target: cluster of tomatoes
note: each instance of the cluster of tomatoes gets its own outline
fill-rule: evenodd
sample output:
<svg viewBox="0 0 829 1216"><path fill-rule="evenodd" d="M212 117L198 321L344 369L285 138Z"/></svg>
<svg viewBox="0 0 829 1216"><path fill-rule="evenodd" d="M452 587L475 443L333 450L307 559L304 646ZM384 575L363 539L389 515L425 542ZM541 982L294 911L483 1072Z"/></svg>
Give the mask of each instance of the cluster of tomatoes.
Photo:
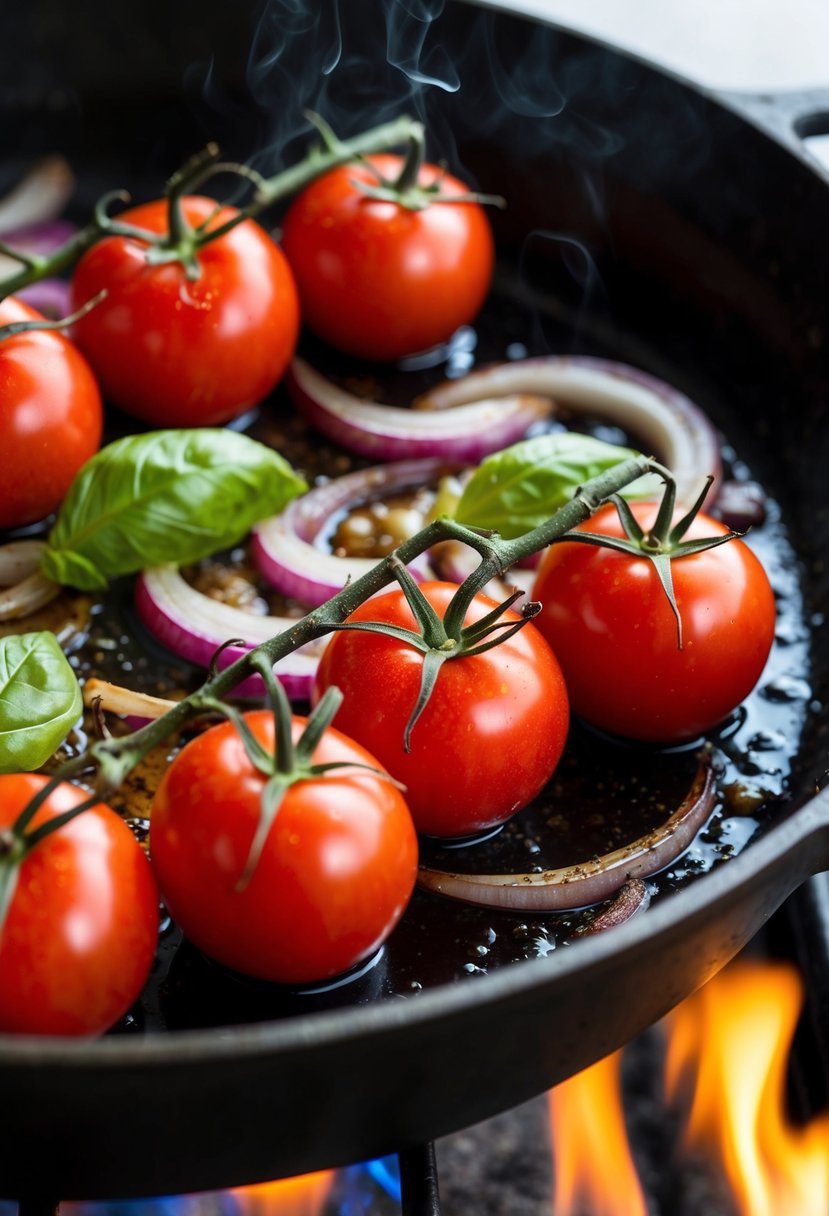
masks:
<svg viewBox="0 0 829 1216"><path fill-rule="evenodd" d="M266 397L285 372L298 338L300 318L323 339L349 353L386 361L435 345L477 314L489 287L494 246L487 218L478 203L450 201L467 187L427 163L418 170L418 186L449 201L411 208L365 194L359 184L392 186L404 168L404 159L388 155L332 171L296 198L285 219L282 248L248 218L181 258L158 256L153 244L126 230L167 233L170 204L159 199L118 216L119 232L100 238L78 262L70 282L73 311L100 299L73 323L70 334L35 328L0 335L0 428L4 456L0 496L0 532L39 521L58 507L78 470L99 447L103 426L102 398L149 425L188 427L226 423ZM280 809L282 857L260 865L242 891L237 879L259 812L263 784L253 772L241 777L233 728L218 728L186 747L160 790L153 832L154 866L184 922L217 958L255 974L288 981L318 979L343 970L376 949L402 914L415 880L417 846L410 814L396 786L362 768L295 786ZM158 929L158 891L152 868L127 826L101 803L41 838L10 868L15 822L46 779L29 773L0 776L0 906L4 914L0 944L0 1031L92 1035L109 1027L136 1000L152 964ZM226 226L239 213L200 196L181 199L179 224L192 239ZM50 794L26 830L36 832L84 800L81 791L63 784ZM316 757L376 764L358 745L328 730ZM12 298L0 302L0 326L43 320L32 308ZM205 813L201 763L211 773L213 817ZM218 865L217 881L198 879L198 866ZM219 793L223 773L232 792ZM178 856L184 838L188 861Z"/></svg>
<svg viewBox="0 0 829 1216"><path fill-rule="evenodd" d="M420 689L423 655L400 638L355 630L338 634L323 654L316 696L335 684L345 695L336 725L321 737L313 760L349 766L291 784L278 807L278 824L252 873L242 880L261 818L268 777L246 758L236 726L226 723L192 739L165 773L153 810L150 863L118 815L98 805L38 842L19 866L0 938L0 1031L90 1035L105 1030L137 999L157 944L157 882L173 914L191 939L219 962L264 979L295 983L331 977L368 958L398 922L412 893L417 867L416 832L454 838L488 832L527 804L550 779L564 747L570 708L603 729L640 739L686 740L717 723L745 697L759 676L774 634L774 602L764 571L745 545L735 542L676 561L673 576L685 641L678 650L676 620L651 564L612 550L571 543L552 547L533 592L543 605L539 618L484 652L446 662L404 749L404 734ZM199 250L196 278L175 260L151 262L137 237L108 235L85 254L72 279L76 306L105 289L107 297L74 325L73 342L50 331L19 334L0 342L3 436L12 474L0 488L0 528L37 519L57 505L76 469L95 449L101 432L100 382L104 397L147 422L188 426L225 422L268 394L291 358L301 317L334 346L370 358L393 359L442 340L480 308L492 271L492 237L478 204L441 204L410 211L361 193L354 180L371 172L351 166L321 178L294 203L284 222L284 253L249 219ZM43 781L38 775L0 777L0 840ZM415 618L401 590L363 604L354 617L411 629ZM192 230L222 225L233 212L198 197L182 204ZM64 813L84 795L60 785L41 808L32 828ZM164 229L166 202L137 208L120 219L148 231ZM48 365L52 379L36 409L15 406ZM438 614L445 610L456 587L433 583L422 589ZM262 745L273 747L272 717L261 712L247 717ZM590 531L618 532L610 507L590 521ZM466 619L471 624L493 611L493 602L477 595ZM19 318L19 306L8 300L0 309L0 324ZM37 458L32 462L32 415L40 417ZM701 516L692 528L709 536L719 525ZM462 194L462 184L442 177L439 190ZM397 162L374 158L383 173L392 173ZM405 789L401 790L372 769L386 769ZM423 167L427 186L438 171Z"/></svg>
<svg viewBox="0 0 829 1216"><path fill-rule="evenodd" d="M286 216L281 249L255 221L247 219L215 239L198 245L194 261L158 259L138 236L106 235L83 255L72 277L72 305L77 310L104 293L99 302L73 325L70 339L55 331L18 333L0 342L0 426L6 459L0 493L0 531L34 522L57 508L79 467L98 449L102 427L101 397L147 424L168 427L210 426L227 422L266 397L283 376L297 342L300 320L336 348L371 359L389 360L436 345L477 314L490 284L494 241L481 205L450 200L467 192L462 183L425 163L418 174L421 187L449 200L412 209L364 194L359 184L378 185L369 165L391 182L404 166L402 158L385 154L323 175L295 199ZM180 204L186 231L198 239L225 226L239 213L204 197L185 197ZM119 215L118 226L160 235L169 229L169 202L160 199ZM0 303L0 327L38 316L24 305L10 298Z"/></svg>

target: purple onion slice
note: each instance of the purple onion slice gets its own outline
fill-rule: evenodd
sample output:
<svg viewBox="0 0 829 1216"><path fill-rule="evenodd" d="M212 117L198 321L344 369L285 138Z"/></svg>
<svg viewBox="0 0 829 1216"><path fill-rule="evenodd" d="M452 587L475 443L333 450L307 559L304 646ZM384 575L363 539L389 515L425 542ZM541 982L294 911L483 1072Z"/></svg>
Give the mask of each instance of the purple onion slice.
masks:
<svg viewBox="0 0 829 1216"><path fill-rule="evenodd" d="M631 843L609 853L566 868L538 873L470 874L445 872L422 866L418 876L418 885L449 897L478 905L518 910L553 911L577 909L608 899L632 879L648 877L672 862L688 847L713 810L716 793L715 779L709 761L703 759L690 789L680 805L663 823Z"/></svg>
<svg viewBox="0 0 829 1216"><path fill-rule="evenodd" d="M347 509L378 498L384 494L431 484L453 470L446 462L435 458L390 463L355 472L324 483L292 501L282 513L258 523L253 530L251 552L260 573L279 591L310 607L321 605L347 583L372 569L378 559L337 556L324 547L324 533L332 517ZM409 566L415 577L421 579L432 576L427 556L422 554Z"/></svg>
<svg viewBox="0 0 829 1216"><path fill-rule="evenodd" d="M471 401L526 394L549 398L572 413L587 414L623 428L648 454L654 456L670 469L677 481L677 497L680 502L694 501L708 475L715 477L708 501L712 502L722 478L719 436L702 410L682 393L663 381L628 365L595 357L569 356L548 356L494 365L456 380L444 382L415 402L426 418L445 411L450 415Z"/></svg>
<svg viewBox="0 0 829 1216"><path fill-rule="evenodd" d="M218 661L219 668L227 667L248 650L295 625L296 619L270 616L256 616L206 596L189 585L175 566L166 565L149 568L141 573L136 586L136 606L143 623L158 641L179 656L199 666L208 667L217 651L229 638L243 638L245 646L229 646L220 653ZM274 670L292 700L307 700L326 639L321 639L290 654L276 664ZM256 675L236 686L235 695L242 697L262 697L264 690L263 681Z"/></svg>

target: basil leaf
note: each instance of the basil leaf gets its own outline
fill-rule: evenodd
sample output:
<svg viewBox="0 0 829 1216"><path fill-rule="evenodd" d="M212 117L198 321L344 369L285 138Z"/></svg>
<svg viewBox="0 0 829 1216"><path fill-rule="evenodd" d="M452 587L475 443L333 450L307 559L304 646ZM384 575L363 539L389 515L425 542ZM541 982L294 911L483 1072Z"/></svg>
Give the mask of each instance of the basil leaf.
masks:
<svg viewBox="0 0 829 1216"><path fill-rule="evenodd" d="M203 428L153 432L121 439L104 448L82 467L61 507L41 564L42 572L55 581L85 590L104 590L110 578L163 562L190 563L239 541L257 521L280 511L290 500L308 487L283 458L270 448L234 431Z"/></svg>
<svg viewBox="0 0 829 1216"><path fill-rule="evenodd" d="M77 679L53 633L42 631L0 638L0 773L31 771L41 766L60 745L82 712L82 698Z"/></svg>
<svg viewBox="0 0 829 1216"><path fill-rule="evenodd" d="M632 450L572 432L560 432L540 436L520 442L488 457L480 464L465 487L453 515L459 523L496 531L507 539L515 538L540 525L571 498L580 485L635 454ZM637 493L644 492L643 478L635 484Z"/></svg>

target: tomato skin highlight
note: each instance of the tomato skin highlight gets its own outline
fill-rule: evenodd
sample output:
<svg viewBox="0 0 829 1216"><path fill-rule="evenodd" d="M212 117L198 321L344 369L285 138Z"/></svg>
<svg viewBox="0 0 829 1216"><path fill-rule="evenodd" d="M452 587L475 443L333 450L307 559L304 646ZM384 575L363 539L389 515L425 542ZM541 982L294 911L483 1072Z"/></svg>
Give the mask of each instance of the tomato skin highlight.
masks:
<svg viewBox="0 0 829 1216"><path fill-rule="evenodd" d="M148 860L126 823L105 804L97 804L39 842L23 860L7 917L0 934L0 1032L68 1036L95 1036L110 1027L139 996L153 962L158 932L158 895ZM8 827L31 798L47 781L39 774L0 775L0 827ZM86 800L86 792L65 782L51 794L32 822L34 827Z"/></svg>
<svg viewBox="0 0 829 1216"><path fill-rule="evenodd" d="M488 292L494 265L494 241L484 209L477 202L436 202L416 212L391 201L371 199L354 182L377 183L371 171L361 164L350 164L331 171L312 183L291 205L283 222L282 247L296 275L304 323L317 335L342 351L371 360L390 361L446 341L458 327L474 320ZM403 165L402 157L385 154L366 158L387 178L396 179ZM441 195L468 193L468 186L448 175L441 182ZM420 185L432 184L441 172L435 165L424 164L418 178Z"/></svg>
<svg viewBox="0 0 829 1216"><path fill-rule="evenodd" d="M722 722L745 698L759 680L773 642L776 612L773 592L760 561L744 543L735 539L713 549L676 559L671 564L676 600L682 620L683 650L678 649L676 619L649 560L583 544L556 543L546 552L532 594L543 606L535 622L559 655L574 712L601 729L636 740L666 743L689 741ZM623 535L615 509L608 505L580 528L615 536ZM699 514L683 538L692 539L728 531L719 521ZM654 521L657 508L654 504L632 504L633 513L645 530Z"/></svg>
<svg viewBox="0 0 829 1216"><path fill-rule="evenodd" d="M238 888L254 835L265 778L249 763L236 728L228 721L191 740L163 777L153 805L150 836L152 861L165 902L184 934L209 957L246 975L282 983L312 982L338 975L374 953L401 918L413 890L417 868L417 840L404 797L390 781L356 768L336 769L317 779L300 781L288 789L249 882ZM378 767L373 757L337 730L327 729L313 757L315 764L342 760ZM273 746L273 716L268 710L244 715L257 737L270 750ZM294 717L295 741L304 720Z"/></svg>
<svg viewBox="0 0 829 1216"><path fill-rule="evenodd" d="M480 655L445 661L429 702L411 733L411 753L404 753L403 732L417 698L423 657L412 647L393 638L360 631L337 632L323 653L313 695L317 700L331 684L339 686L346 696L337 718L341 728L364 744L406 788L406 797L419 833L444 838L458 838L486 831L505 821L531 800L549 780L563 751L569 720L567 693L556 657L530 623L511 638ZM393 591L365 602L349 619L386 621L412 628L414 619L402 591ZM441 616L457 588L455 584L425 583L420 588ZM478 594L465 620L469 624L494 608L496 602Z"/></svg>
<svg viewBox="0 0 829 1216"><path fill-rule="evenodd" d="M8 336L0 344L0 529L9 529L37 521L58 508L79 468L97 451L101 437L103 418L101 396L92 371L83 355L62 333L51 331L30 331ZM43 320L43 315L12 296L0 302L0 326L27 320Z"/></svg>
<svg viewBox="0 0 829 1216"><path fill-rule="evenodd" d="M281 378L295 349L299 326L298 296L290 269L279 248L257 224L248 219L227 234L205 245L196 253L201 275L192 281L178 262L150 266L146 259L147 246L137 238L108 236L85 253L72 279L73 309L105 289L108 297L75 324L72 332L96 372L106 399L141 420L163 426L213 425L226 422L262 400ZM156 233L167 230L167 201L159 200L126 211L119 219ZM217 204L209 198L194 196L183 199L184 214L195 227L215 211ZM210 225L216 227L237 213L232 207L220 207Z"/></svg>

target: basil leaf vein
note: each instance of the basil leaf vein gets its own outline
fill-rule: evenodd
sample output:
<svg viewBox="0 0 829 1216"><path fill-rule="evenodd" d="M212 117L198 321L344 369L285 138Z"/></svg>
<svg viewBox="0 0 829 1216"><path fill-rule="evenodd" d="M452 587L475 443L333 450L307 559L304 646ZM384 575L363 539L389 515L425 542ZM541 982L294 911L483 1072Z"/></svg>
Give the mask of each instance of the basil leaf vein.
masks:
<svg viewBox="0 0 829 1216"><path fill-rule="evenodd" d="M635 454L633 450L573 432L557 432L522 441L488 457L479 465L465 486L454 512L454 517L459 523L496 531L508 539L516 538L540 525L569 500L583 483ZM635 488L637 493L644 491L644 485L637 481Z"/></svg>
<svg viewBox="0 0 829 1216"><path fill-rule="evenodd" d="M78 682L54 635L45 631L0 637L0 773L31 771L41 766L56 750L82 713L82 699Z"/></svg>
<svg viewBox="0 0 829 1216"><path fill-rule="evenodd" d="M168 430L127 437L105 447L81 469L59 511L40 567L50 579L86 590L103 590L111 578L164 562L189 563L237 543L256 521L278 512L307 486L281 455L265 445L233 431L205 428L189 430Z"/></svg>

